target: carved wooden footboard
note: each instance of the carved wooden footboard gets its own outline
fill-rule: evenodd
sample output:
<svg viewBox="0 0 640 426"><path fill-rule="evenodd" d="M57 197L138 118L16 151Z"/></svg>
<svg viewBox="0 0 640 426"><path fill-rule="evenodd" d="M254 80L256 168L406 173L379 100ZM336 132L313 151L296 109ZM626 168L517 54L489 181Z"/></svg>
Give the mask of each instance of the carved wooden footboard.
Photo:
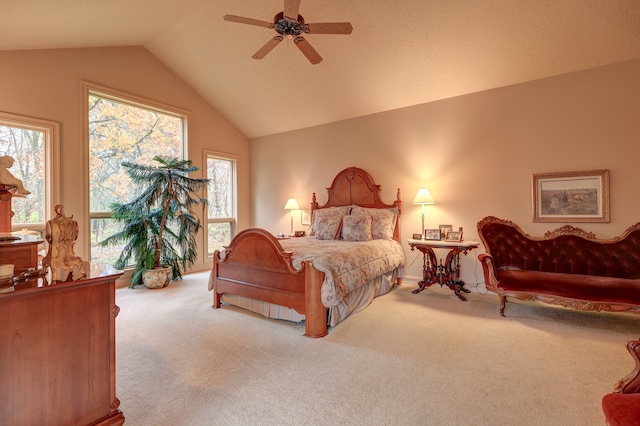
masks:
<svg viewBox="0 0 640 426"><path fill-rule="evenodd" d="M325 274L316 270L306 261L300 271L296 271L291 264L291 252L285 251L275 237L263 229L252 228L240 232L226 249L223 260L219 251L214 252L214 263L212 275L213 285L213 308L220 308L220 294L230 293L291 308L305 316L305 337L324 337L327 333L327 309L321 303L321 288Z"/></svg>

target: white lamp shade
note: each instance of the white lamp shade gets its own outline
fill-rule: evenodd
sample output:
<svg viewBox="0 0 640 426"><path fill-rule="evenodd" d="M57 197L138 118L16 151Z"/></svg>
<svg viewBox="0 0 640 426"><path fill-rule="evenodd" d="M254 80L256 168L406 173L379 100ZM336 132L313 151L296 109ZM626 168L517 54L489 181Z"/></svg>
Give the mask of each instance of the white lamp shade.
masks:
<svg viewBox="0 0 640 426"><path fill-rule="evenodd" d="M289 198L284 208L286 210L299 210L300 208L298 203L296 199L294 198Z"/></svg>
<svg viewBox="0 0 640 426"><path fill-rule="evenodd" d="M434 200L428 189L424 188L420 188L417 192L414 198L413 203L414 204L434 204Z"/></svg>

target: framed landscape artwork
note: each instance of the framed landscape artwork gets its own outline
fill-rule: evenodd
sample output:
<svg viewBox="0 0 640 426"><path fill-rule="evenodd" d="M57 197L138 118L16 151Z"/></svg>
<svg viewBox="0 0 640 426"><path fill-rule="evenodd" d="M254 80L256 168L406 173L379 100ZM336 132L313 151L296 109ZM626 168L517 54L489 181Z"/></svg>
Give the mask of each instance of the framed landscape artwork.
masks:
<svg viewBox="0 0 640 426"><path fill-rule="evenodd" d="M595 170L590 171L532 174L533 222L610 222L609 199L609 170Z"/></svg>

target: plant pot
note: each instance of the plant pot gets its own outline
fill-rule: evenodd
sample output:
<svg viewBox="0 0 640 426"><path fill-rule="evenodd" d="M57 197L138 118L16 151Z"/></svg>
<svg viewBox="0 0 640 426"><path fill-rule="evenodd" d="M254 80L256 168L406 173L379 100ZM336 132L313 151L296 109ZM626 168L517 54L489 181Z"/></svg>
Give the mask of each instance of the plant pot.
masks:
<svg viewBox="0 0 640 426"><path fill-rule="evenodd" d="M162 288L166 287L169 283L171 279L172 275L172 269L168 267L161 267L143 271L142 278L143 283L147 288L154 289Z"/></svg>

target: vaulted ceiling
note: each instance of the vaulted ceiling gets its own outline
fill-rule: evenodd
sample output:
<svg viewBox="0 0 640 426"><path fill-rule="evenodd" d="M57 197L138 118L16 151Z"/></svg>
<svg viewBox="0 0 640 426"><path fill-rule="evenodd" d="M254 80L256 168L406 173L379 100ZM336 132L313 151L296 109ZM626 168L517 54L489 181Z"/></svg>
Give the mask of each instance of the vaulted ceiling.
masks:
<svg viewBox="0 0 640 426"><path fill-rule="evenodd" d="M0 5L0 50L12 50L142 45L154 54L250 138L342 120L623 61L640 57L640 3L636 0L404 0L301 0L300 11L306 22L351 22L354 31L349 35L307 34L305 38L325 60L313 66L291 41L286 39L263 59L255 60L250 57L276 33L271 29L225 21L222 16L229 14L269 21L283 9L283 0L120 0L98 1L64 0L1 0Z"/></svg>

